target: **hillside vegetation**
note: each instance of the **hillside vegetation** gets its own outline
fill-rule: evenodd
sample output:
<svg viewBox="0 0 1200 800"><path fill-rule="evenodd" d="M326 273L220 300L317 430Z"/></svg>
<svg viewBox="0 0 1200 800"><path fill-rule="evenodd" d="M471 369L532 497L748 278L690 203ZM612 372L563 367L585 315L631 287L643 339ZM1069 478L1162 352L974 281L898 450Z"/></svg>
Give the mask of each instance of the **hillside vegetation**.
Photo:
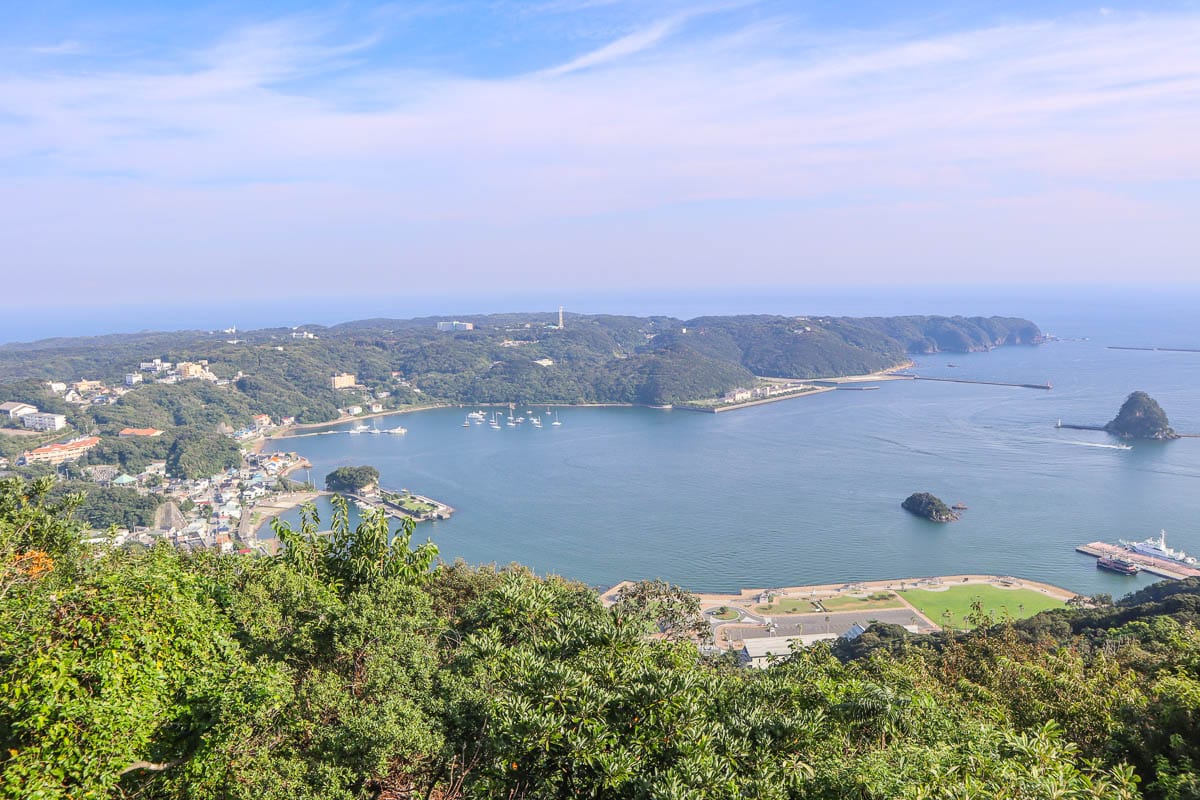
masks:
<svg viewBox="0 0 1200 800"><path fill-rule="evenodd" d="M975 350L1040 341L1041 333L1033 322L1012 318L923 317L865 318L756 316L703 317L686 321L665 317L569 316L564 330L551 326L551 314L468 316L476 330L450 333L435 330L435 320L366 320L328 327L305 326L317 339L293 338L291 329L272 329L231 334L200 332L148 333L0 345L0 389L7 399L47 405L50 401L39 381L96 378L118 383L141 362L157 357L172 362L206 360L213 375L231 382L217 399L191 385L138 387L98 419L102 426L163 424L208 413L202 424L244 424L252 413L295 417L300 423L332 420L348 397L330 386L330 375L349 371L370 393L389 392L388 405L432 399L456 402L615 402L661 404L713 397L753 381L755 375L800 379L872 372L901 364L908 353Z"/></svg>
<svg viewBox="0 0 1200 800"><path fill-rule="evenodd" d="M1054 610L1014 625L976 613L973 633L918 638L895 626L876 625L854 642L814 646L765 671L738 669L726 657L702 658L686 635L697 629L695 601L662 584L644 584L609 609L587 587L521 570L436 565L432 545L412 546L410 527L389 544L386 519L373 515L352 531L341 506L329 537L280 528L287 549L277 559L180 553L164 546L136 552L83 550L72 514L74 500L52 501L48 482L30 483L0 481L0 796L7 798L164 798L269 800L379 798L914 798L1196 798L1200 790L1200 581L1157 584L1114 605Z"/></svg>

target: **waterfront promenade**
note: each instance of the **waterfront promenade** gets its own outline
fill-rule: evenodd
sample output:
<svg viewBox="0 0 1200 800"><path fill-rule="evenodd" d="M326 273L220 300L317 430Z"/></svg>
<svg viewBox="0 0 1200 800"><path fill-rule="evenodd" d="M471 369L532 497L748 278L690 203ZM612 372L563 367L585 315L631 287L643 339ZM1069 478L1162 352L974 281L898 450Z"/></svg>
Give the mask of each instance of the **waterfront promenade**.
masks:
<svg viewBox="0 0 1200 800"><path fill-rule="evenodd" d="M1004 592L1013 592L1012 610L1021 616L1027 602L1033 612L1034 598L1047 605L1065 603L1077 595L1073 592L1053 585L1006 576L970 574L785 587L772 589L748 588L736 593L693 593L713 628L715 645L724 648L737 648L748 639L767 637L795 637L819 634L842 634L856 623L877 622L898 625L926 633L941 630L943 620L933 618L910 600L915 589L928 601L939 592L961 596L963 589L989 593L993 598ZM601 601L607 605L613 604L621 590L633 582L625 581L602 594Z"/></svg>

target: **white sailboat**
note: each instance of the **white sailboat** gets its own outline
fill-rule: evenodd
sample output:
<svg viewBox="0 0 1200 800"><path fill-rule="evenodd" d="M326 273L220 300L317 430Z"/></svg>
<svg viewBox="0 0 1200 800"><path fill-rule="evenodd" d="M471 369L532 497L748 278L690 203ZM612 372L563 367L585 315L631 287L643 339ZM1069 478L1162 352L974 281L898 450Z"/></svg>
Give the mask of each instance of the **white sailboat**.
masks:
<svg viewBox="0 0 1200 800"><path fill-rule="evenodd" d="M554 415L554 421L550 424L553 426L561 426L562 424L559 419L557 410L555 410Z"/></svg>

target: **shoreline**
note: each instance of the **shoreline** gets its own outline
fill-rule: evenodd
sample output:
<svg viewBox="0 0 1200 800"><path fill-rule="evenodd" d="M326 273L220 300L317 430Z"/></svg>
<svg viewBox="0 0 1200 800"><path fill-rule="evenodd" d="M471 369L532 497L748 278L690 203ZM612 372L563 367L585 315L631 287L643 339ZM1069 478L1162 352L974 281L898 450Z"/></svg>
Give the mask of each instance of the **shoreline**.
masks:
<svg viewBox="0 0 1200 800"><path fill-rule="evenodd" d="M259 540L258 533L274 519L282 514L308 503L315 501L318 497L332 493L322 491L313 492L295 492L274 496L270 501L255 506L252 512L260 514L258 521L249 523L249 530L245 533L254 541Z"/></svg>
<svg viewBox="0 0 1200 800"><path fill-rule="evenodd" d="M885 590L894 591L917 589L936 591L952 586L978 584L999 585L1003 588L1028 588L1066 602L1079 594L1052 584L1011 576L1003 576L972 573L964 574L855 581L769 588L743 588L735 593L710 592L686 590L706 605L755 604L759 595L769 592L779 597L804 596L814 599L827 599L857 592ZM608 605L615 601L615 595L623 588L637 581L625 580L601 593L601 601Z"/></svg>
<svg viewBox="0 0 1200 800"><path fill-rule="evenodd" d="M672 410L676 409L708 413L729 411L770 402L775 402L824 392L835 388L818 384L867 382L879 380L911 380L911 377L893 374L899 371L913 367L916 362L910 360L877 372L824 378L799 379L756 376L761 380L771 382L808 383L813 385L813 389L712 409L686 406L687 401L681 404L654 404L622 402L573 403L532 401L519 403L499 402L477 402L471 403L433 402L422 405L344 417L325 422L296 424L277 429L269 435L252 441L253 452L260 452L266 441L290 438L301 432L313 431L354 421L447 408L507 408L511 406L541 407L566 409L579 408L645 408L655 410Z"/></svg>
<svg viewBox="0 0 1200 800"><path fill-rule="evenodd" d="M843 384L863 383L881 381L914 380L909 376L895 374L901 370L909 369L915 366L915 361L911 360L877 372L829 378L796 379L756 376L760 380L772 383L806 383L810 388L732 404L709 407L681 404L676 408L703 413L722 413L760 405L816 395L835 390Z"/></svg>

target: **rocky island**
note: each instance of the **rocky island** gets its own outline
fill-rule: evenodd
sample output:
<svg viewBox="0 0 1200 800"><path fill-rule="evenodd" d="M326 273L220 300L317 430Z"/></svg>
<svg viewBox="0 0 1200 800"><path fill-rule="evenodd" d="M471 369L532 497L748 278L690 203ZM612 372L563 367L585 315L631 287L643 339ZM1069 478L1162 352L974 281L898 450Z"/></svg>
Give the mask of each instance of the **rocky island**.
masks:
<svg viewBox="0 0 1200 800"><path fill-rule="evenodd" d="M1104 429L1111 434L1127 439L1168 440L1179 438L1178 434L1171 428L1166 414L1155 400L1143 391L1134 391L1124 402L1115 418L1105 425Z"/></svg>
<svg viewBox="0 0 1200 800"><path fill-rule="evenodd" d="M955 521L960 517L938 497L926 492L912 494L901 504L904 509L915 515L933 522L944 523Z"/></svg>

